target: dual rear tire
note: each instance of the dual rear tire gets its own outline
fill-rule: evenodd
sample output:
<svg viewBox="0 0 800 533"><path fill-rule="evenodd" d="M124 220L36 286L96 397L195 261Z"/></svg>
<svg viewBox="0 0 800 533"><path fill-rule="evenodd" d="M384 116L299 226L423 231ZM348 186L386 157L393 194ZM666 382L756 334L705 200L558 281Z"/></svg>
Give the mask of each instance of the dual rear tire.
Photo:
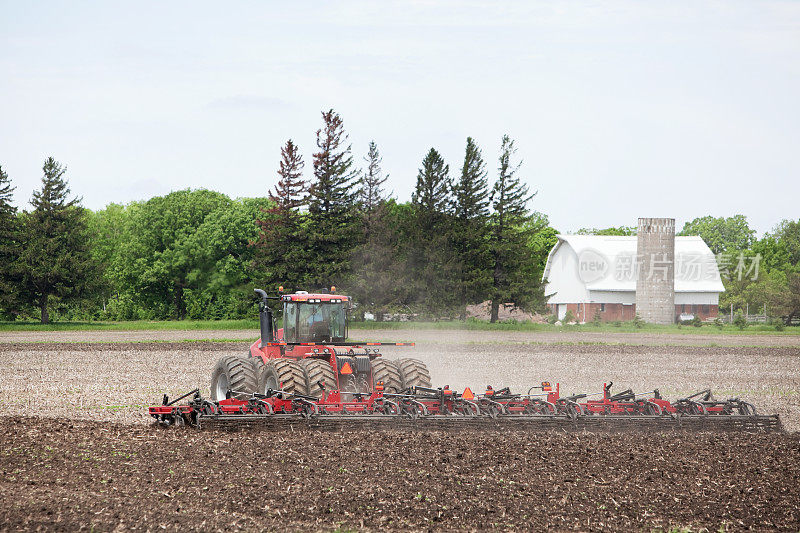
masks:
<svg viewBox="0 0 800 533"><path fill-rule="evenodd" d="M258 372L252 361L247 358L236 356L225 356L218 361L212 373L211 384L211 397L214 402L225 399L229 389L233 398L246 399L258 388Z"/></svg>
<svg viewBox="0 0 800 533"><path fill-rule="evenodd" d="M429 388L432 386L430 374L425 364L420 360L408 358L404 358L397 360L388 360L381 358L377 358L372 361L373 388L379 382L383 382L385 392L392 393L396 393L402 390L412 387L424 387Z"/></svg>
<svg viewBox="0 0 800 533"><path fill-rule="evenodd" d="M318 398L322 397L322 391L336 388L336 375L327 360L310 358L297 361L290 359L272 359L266 363L259 357L225 356L218 361L212 373L211 386L211 397L214 402L225 399L229 389L233 398L246 399L255 392L265 395L268 390L281 390L292 393ZM430 375L424 363L416 359L405 358L394 361L376 357L371 363L373 382L373 388L378 381L384 383L384 392L395 393L411 387L432 387Z"/></svg>
<svg viewBox="0 0 800 533"><path fill-rule="evenodd" d="M297 361L290 359L274 359L264 363L260 357L225 356L218 361L212 373L211 386L211 397L213 401L218 401L226 398L227 390L231 390L231 396L238 399L246 399L255 392L261 394L266 394L268 390L281 390L292 393L317 397L322 396L322 387L328 390L336 388L336 378L333 370L328 362L320 359L308 359Z"/></svg>

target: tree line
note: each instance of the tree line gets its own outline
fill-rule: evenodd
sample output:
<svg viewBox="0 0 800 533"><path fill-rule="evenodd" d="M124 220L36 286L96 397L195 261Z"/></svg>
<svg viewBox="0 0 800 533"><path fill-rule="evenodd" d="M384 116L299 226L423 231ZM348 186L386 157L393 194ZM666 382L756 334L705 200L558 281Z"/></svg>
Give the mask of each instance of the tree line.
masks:
<svg viewBox="0 0 800 533"><path fill-rule="evenodd" d="M313 290L334 285L355 298L358 313L371 312L379 319L389 313L411 313L424 318L465 317L467 305L490 301L491 320L497 320L500 305L509 304L530 311L544 308L541 278L547 253L557 239L545 216L528 208L535 194L522 180L514 141L506 135L500 141L500 156L491 170L475 140L467 137L462 166L453 173L438 150L431 148L422 159L410 202L398 202L386 187L387 178L377 144L371 141L362 161L357 162L341 117L331 109L323 113L308 171L301 149L290 139L282 146L276 184L265 197L233 199L210 190L183 190L126 205L112 204L99 211L86 210L70 191L64 166L50 157L44 163L41 189L32 195L30 212L13 208L13 184L0 166L0 315L5 319L51 320L228 318L251 317L254 308L253 287Z"/></svg>
<svg viewBox="0 0 800 533"><path fill-rule="evenodd" d="M335 286L354 297L359 315L369 311L379 319L390 313L416 314L421 318L465 318L467 305L490 301L490 317L494 322L503 303L531 311L544 311L542 276L548 252L557 240L546 216L528 208L535 194L522 182L514 141L505 135L500 141L500 156L494 164L487 163L474 138L466 138L463 162L453 171L434 147L423 156L410 202L398 202L386 187L387 177L376 142L369 143L365 157L357 161L340 116L332 110L323 112L308 170L299 146L290 139L282 146L276 183L264 197L234 199L210 190L182 190L125 205L113 204L95 212L82 207L80 198L71 195L64 166L51 157L44 162L41 188L32 194L30 211L18 211L13 205L14 188L10 178L0 166L0 319L72 320L213 319L250 317L255 310L252 288L310 290ZM717 256L726 292L721 295L720 309L762 309L789 322L800 315L800 221L784 220L759 240L743 215L728 217L701 217L687 223L679 235L700 235ZM578 234L635 235L636 227L580 228Z"/></svg>
<svg viewBox="0 0 800 533"><path fill-rule="evenodd" d="M765 309L768 316L782 318L787 325L796 317L800 317L800 221L783 220L761 238L756 238L756 232L750 228L744 215L739 214L731 217L701 217L685 224L679 235L696 235L702 237L716 257L726 291L720 295L720 311L730 310L743 311L748 308L756 315Z"/></svg>

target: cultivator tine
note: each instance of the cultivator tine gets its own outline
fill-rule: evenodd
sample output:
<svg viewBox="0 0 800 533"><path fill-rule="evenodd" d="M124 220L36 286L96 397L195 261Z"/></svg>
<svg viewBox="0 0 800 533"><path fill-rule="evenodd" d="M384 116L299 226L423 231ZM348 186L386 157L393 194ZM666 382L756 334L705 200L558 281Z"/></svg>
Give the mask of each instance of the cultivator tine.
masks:
<svg viewBox="0 0 800 533"><path fill-rule="evenodd" d="M163 400L163 405L167 406L171 406L184 399L192 395L198 398L200 397L200 393L199 389L195 389L175 399L170 402L168 396L164 393Z"/></svg>
<svg viewBox="0 0 800 533"><path fill-rule="evenodd" d="M635 400L636 395L631 388L626 390L615 394L609 397L609 401L626 401Z"/></svg>

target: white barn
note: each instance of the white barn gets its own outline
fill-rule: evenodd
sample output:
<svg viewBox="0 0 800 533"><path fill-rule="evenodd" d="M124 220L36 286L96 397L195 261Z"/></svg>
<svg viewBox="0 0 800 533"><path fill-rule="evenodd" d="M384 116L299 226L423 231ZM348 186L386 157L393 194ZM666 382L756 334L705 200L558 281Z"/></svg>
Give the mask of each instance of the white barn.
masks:
<svg viewBox="0 0 800 533"><path fill-rule="evenodd" d="M638 273L637 236L557 235L558 241L549 254L543 276L546 297L553 313L562 319L569 309L580 322L593 320L597 312L603 321L630 320L635 317L636 287ZM675 315L694 315L704 319L716 317L718 313L719 294L725 290L721 280L715 256L700 237L678 236L675 240Z"/></svg>

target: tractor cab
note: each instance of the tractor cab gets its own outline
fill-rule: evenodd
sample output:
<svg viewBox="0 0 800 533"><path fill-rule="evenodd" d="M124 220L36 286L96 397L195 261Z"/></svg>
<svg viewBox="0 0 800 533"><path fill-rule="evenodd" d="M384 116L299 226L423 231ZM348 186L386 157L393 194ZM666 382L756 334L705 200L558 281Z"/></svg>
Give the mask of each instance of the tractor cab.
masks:
<svg viewBox="0 0 800 533"><path fill-rule="evenodd" d="M347 337L347 313L350 303L349 297L335 294L310 294L304 291L299 291L293 294L281 295L283 306L283 342L292 343L340 343L345 341Z"/></svg>

